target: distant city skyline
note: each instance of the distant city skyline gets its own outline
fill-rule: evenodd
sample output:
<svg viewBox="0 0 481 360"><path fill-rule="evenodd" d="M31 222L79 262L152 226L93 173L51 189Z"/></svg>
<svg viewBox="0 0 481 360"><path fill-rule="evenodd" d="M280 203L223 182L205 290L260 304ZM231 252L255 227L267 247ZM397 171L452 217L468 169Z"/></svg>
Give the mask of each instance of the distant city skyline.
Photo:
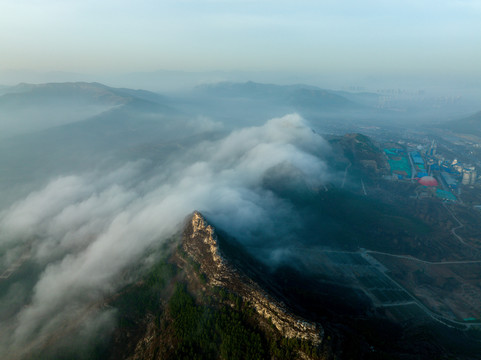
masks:
<svg viewBox="0 0 481 360"><path fill-rule="evenodd" d="M481 48L479 44L481 36L481 2L468 0L388 1L373 0L361 1L292 1L210 0L118 1L3 0L0 9L0 84L7 82L11 73L22 74L42 72L64 72L96 75L167 70L192 72L227 71L261 72L266 71L306 74L333 75L384 76L437 77L455 79L467 79L481 76Z"/></svg>

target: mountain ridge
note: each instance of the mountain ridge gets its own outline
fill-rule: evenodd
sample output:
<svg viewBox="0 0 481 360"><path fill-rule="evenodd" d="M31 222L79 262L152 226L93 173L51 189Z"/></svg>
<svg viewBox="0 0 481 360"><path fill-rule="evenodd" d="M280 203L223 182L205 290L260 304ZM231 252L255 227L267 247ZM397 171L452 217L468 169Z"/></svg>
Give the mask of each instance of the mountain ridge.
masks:
<svg viewBox="0 0 481 360"><path fill-rule="evenodd" d="M21 83L17 85L6 88L0 98L0 105L7 102L14 100L20 104L23 101L27 101L41 104L50 98L55 98L57 101L60 97L63 101L67 98L73 98L77 100L89 101L99 103L106 105L123 105L130 102L135 99L141 99L159 103L165 99L163 96L146 90L138 90L123 88L116 88L97 82L62 82L60 83L45 83L39 84Z"/></svg>
<svg viewBox="0 0 481 360"><path fill-rule="evenodd" d="M321 344L324 332L321 325L313 323L292 314L288 311L284 305L263 289L240 267L234 265L221 248L215 229L206 220L200 212L195 211L186 226L184 232L183 249L196 261L200 264L200 268L207 276L208 284L212 286L222 286L242 297L254 307L258 314L271 321L276 328L287 338L297 338L309 341L316 345Z"/></svg>
<svg viewBox="0 0 481 360"><path fill-rule="evenodd" d="M200 212L196 211L186 218L183 230L168 248L172 250L171 255L164 251L162 260L152 272L120 292L111 305L119 308L122 318L119 323L127 325L117 329L109 345L100 356L106 359L168 359L172 358L243 359L306 359L316 360L333 358L329 342L324 340L324 329L320 324L311 322L293 314L277 298L255 280L253 273L265 270L262 265L241 249L233 239L225 240ZM138 309L138 313L132 312L132 306L139 303L147 305ZM151 288L160 288L160 292L151 292ZM128 304L134 301L124 309L121 304ZM237 260L232 252L237 252ZM242 265L237 261L242 259Z"/></svg>
<svg viewBox="0 0 481 360"><path fill-rule="evenodd" d="M324 110L340 109L353 110L364 108L365 106L334 92L317 87L308 85L279 85L258 83L250 81L244 83L226 82L222 82L214 84L199 85L193 91L205 94L209 96L214 96L226 98L242 98L265 101L278 102L298 108L302 108Z"/></svg>
<svg viewBox="0 0 481 360"><path fill-rule="evenodd" d="M470 116L455 120L452 120L443 124L442 123L442 127L449 129L456 133L471 134L478 135L476 136L481 136L481 111L478 111Z"/></svg>

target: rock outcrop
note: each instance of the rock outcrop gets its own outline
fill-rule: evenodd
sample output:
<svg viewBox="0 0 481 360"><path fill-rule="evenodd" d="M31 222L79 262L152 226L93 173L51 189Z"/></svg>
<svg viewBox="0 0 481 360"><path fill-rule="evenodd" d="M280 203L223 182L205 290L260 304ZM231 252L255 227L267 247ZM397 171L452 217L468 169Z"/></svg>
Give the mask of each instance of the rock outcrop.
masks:
<svg viewBox="0 0 481 360"><path fill-rule="evenodd" d="M272 322L282 335L288 338L297 338L309 341L316 345L322 343L323 332L321 325L310 322L292 314L282 303L276 299L260 286L249 274L261 275L260 270L255 268L255 263L247 261L241 267L223 251L223 247L219 245L219 239L214 229L199 212L195 212L186 224L182 246L184 251L198 263L202 272L206 274L210 286L221 286L233 292L242 297L244 301L250 303L259 315Z"/></svg>

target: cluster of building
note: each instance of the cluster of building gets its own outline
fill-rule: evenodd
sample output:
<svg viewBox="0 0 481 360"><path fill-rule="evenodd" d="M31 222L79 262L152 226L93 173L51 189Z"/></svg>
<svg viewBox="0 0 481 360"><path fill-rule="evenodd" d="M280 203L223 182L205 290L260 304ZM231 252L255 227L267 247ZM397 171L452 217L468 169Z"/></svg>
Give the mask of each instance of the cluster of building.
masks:
<svg viewBox="0 0 481 360"><path fill-rule="evenodd" d="M445 200L456 200L455 194L458 190L460 184L467 186L475 185L478 180L477 172L475 167L471 165L462 163L457 160L449 161L437 153L437 143L433 140L429 146L407 144L408 151L401 149L390 148L384 150L390 166L393 178L401 180L405 179L412 180L416 179L423 187L422 193L435 195ZM428 192L426 188L432 189ZM410 164L408 169L408 160Z"/></svg>
<svg viewBox="0 0 481 360"><path fill-rule="evenodd" d="M460 182L463 185L474 185L477 181L477 172L475 167L469 164L464 164L455 159L453 161L449 161L436 153L436 142L433 140L430 147L426 153L426 162L430 173L438 173L446 186L453 190L457 189Z"/></svg>

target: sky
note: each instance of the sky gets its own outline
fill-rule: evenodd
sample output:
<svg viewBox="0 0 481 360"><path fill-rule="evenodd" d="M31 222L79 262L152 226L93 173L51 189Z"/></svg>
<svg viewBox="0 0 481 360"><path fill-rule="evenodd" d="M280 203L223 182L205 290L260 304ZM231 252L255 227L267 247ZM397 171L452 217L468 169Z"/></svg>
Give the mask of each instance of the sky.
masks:
<svg viewBox="0 0 481 360"><path fill-rule="evenodd" d="M97 74L111 72L126 73L162 70L199 71L279 71L307 73L339 73L433 75L465 76L480 75L481 51L481 3L477 0L320 0L315 1L305 0L161 0L0 0L0 72L16 70L75 72Z"/></svg>

